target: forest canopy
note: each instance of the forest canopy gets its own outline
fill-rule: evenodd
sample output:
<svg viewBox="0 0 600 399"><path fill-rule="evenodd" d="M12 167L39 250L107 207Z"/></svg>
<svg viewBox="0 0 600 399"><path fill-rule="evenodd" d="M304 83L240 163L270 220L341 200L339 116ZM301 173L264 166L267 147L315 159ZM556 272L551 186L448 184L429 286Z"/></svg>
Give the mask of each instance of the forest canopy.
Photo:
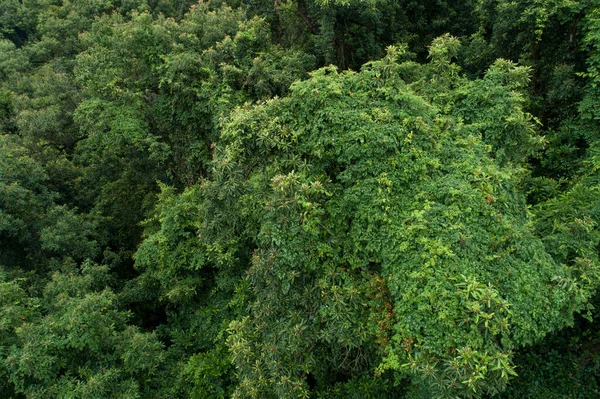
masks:
<svg viewBox="0 0 600 399"><path fill-rule="evenodd" d="M592 398L600 389L599 261L600 241L600 2L596 0L487 1L229 0L0 0L0 390L6 398L523 398Z"/></svg>

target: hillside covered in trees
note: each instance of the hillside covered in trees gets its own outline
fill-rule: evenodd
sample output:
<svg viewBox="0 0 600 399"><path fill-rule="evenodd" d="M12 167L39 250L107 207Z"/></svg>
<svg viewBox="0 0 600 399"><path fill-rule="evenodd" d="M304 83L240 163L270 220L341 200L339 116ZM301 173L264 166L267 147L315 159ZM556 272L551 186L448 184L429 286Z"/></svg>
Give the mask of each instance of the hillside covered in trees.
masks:
<svg viewBox="0 0 600 399"><path fill-rule="evenodd" d="M600 0L0 0L0 396L7 399L196 398L270 398L359 399L501 398L586 399L600 396Z"/></svg>

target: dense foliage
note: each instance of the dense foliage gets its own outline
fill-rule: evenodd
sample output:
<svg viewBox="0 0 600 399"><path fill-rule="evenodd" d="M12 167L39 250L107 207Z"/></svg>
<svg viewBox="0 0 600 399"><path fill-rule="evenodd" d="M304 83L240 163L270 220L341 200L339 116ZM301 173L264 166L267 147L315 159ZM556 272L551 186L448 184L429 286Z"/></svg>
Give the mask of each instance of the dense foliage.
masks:
<svg viewBox="0 0 600 399"><path fill-rule="evenodd" d="M549 398L590 398L600 395L600 296L600 0L474 0L470 1L362 0L28 0L0 0L0 391L5 398Z"/></svg>

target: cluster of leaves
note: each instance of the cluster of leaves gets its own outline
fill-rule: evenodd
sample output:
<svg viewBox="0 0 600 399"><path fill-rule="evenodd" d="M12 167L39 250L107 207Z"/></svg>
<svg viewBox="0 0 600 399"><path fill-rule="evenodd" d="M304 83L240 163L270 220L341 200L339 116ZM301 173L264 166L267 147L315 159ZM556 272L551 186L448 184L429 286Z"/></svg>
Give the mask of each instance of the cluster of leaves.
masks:
<svg viewBox="0 0 600 399"><path fill-rule="evenodd" d="M540 141L535 139L532 119L520 107L520 95L507 96L523 74L521 68L499 60L482 79L467 84L449 60L455 40L444 36L433 43L430 64L395 63L396 50L392 48L384 60L366 65L361 73L338 73L332 68L315 71L309 81L294 84L290 97L234 113L223 132L224 146L216 148L214 182L206 187L207 192L217 189L229 219L242 216L239 222L257 230L252 236L257 237L249 275L254 300L248 316L233 323L229 343L240 376L239 397L308 396L308 374L320 388L360 373L396 371L405 379L412 375L412 395L447 397L476 397L483 392L498 393L515 372L511 363L512 351L572 322L572 311L583 307L597 283L597 267L592 264L568 266L554 261L532 228L524 197L516 189L523 173L517 165ZM372 318L380 304L369 300L368 280L384 275L393 317L387 321L390 339L378 348L373 346L383 319ZM571 274L593 273L586 279L570 279ZM489 132L513 139L495 141ZM404 75L418 77L413 81L400 79ZM485 94L489 102L479 101Z"/></svg>
<svg viewBox="0 0 600 399"><path fill-rule="evenodd" d="M600 230L599 170L600 2L596 0L393 1L389 0L30 0L0 0L0 392L8 398L420 398L543 397L591 397L598 394L598 302Z"/></svg>

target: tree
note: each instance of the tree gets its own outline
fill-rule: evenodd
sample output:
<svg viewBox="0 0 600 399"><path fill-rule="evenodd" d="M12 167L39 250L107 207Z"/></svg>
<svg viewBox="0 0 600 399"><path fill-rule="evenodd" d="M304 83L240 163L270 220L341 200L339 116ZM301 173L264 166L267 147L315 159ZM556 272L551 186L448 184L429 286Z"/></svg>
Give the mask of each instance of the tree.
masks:
<svg viewBox="0 0 600 399"><path fill-rule="evenodd" d="M386 59L366 65L360 73L338 73L330 67L313 73L311 80L293 85L291 96L233 113L223 133L225 143L217 149L213 182L205 188L214 205L212 222L222 222L221 229L233 228L244 233L229 236L253 238L255 248L248 274L253 299L247 316L232 322L229 343L239 374L238 397L306 397L312 385L325 390L330 383L389 369L399 373L398 384L410 380L409 393L426 397L474 397L503 390L513 372L513 350L538 341L547 333L573 323L573 310L581 310L597 283L595 262L571 266L554 259L532 229L523 196L518 192L520 156L508 163L494 152L494 135L502 136L501 124L489 124L476 109L466 118L464 107L479 96L480 85L488 85L489 94L511 89L511 77L523 75L518 67L501 63L491 68L485 82L476 82L467 90L452 94L460 79L449 59L452 40L444 37L433 42L430 65L422 67L412 63L397 64L393 48ZM514 137L520 143L512 149L532 148L531 127ZM501 107L508 122L512 113L523 114L515 97L511 107ZM386 294L372 299L371 283ZM506 95L494 94L489 101L508 101ZM399 79L408 70L413 82Z"/></svg>
<svg viewBox="0 0 600 399"><path fill-rule="evenodd" d="M107 284L110 280L107 268L86 261L79 270L72 265L64 264L61 272L54 273L51 280L45 287L41 302L26 297L19 300L13 299L14 295L3 299L3 308L10 310L7 317L21 317L20 323L13 326L14 334L8 342L9 347L5 349L1 360L2 370L8 373L8 380L13 386L15 391L29 398L135 398L154 397L159 387L163 345L157 340L155 335L143 333L136 327L127 325L128 313L118 309L118 298ZM2 288L14 288L14 283L3 283ZM21 310L21 315L12 313L17 309ZM31 301L35 306L28 305Z"/></svg>

